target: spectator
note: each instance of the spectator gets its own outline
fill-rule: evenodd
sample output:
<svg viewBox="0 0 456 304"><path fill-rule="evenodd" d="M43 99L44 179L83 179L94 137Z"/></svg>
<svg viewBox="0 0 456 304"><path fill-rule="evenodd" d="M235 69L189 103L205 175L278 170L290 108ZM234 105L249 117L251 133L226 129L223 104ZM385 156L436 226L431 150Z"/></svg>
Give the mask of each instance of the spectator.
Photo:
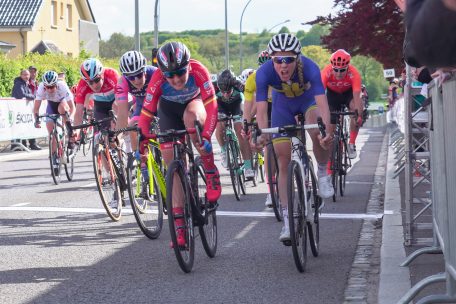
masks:
<svg viewBox="0 0 456 304"><path fill-rule="evenodd" d="M28 101L32 101L35 99L35 95L32 93L32 89L30 87L30 71L26 69L23 69L19 77L15 78L13 87L12 96L17 99L21 99L25 98ZM33 150L42 150L36 143L35 139L29 139L29 148ZM12 141L11 150L15 151L19 149L19 146ZM24 139L21 143L26 147L26 142Z"/></svg>
<svg viewBox="0 0 456 304"><path fill-rule="evenodd" d="M30 88L32 92L32 94L36 95L36 93L38 86L38 82L36 81L37 73L37 68L34 66L30 66L28 69L30 74L29 85Z"/></svg>
<svg viewBox="0 0 456 304"><path fill-rule="evenodd" d="M66 83L66 76L65 72L59 72L58 75L58 81L62 81Z"/></svg>

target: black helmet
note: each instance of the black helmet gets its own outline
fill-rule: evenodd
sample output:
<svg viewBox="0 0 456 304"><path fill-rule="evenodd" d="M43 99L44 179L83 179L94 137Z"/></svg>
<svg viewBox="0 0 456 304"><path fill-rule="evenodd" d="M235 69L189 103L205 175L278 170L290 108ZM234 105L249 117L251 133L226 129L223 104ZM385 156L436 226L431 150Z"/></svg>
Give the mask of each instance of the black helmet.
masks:
<svg viewBox="0 0 456 304"><path fill-rule="evenodd" d="M172 72L180 69L187 66L189 64L190 56L190 52L184 44L180 42L168 42L159 48L157 56L158 66L162 72Z"/></svg>
<svg viewBox="0 0 456 304"><path fill-rule="evenodd" d="M225 92L230 90L233 86L235 80L235 76L233 72L228 69L226 69L220 73L217 79L217 84L220 90Z"/></svg>

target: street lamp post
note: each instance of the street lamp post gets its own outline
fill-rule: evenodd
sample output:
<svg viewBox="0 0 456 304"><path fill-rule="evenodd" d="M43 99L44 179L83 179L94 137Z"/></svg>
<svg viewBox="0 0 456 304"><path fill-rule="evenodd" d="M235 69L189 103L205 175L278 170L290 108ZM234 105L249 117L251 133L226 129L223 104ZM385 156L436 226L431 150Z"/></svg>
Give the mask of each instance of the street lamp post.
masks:
<svg viewBox="0 0 456 304"><path fill-rule="evenodd" d="M228 30L227 12L227 0L225 0L225 68L228 69L229 67L229 55Z"/></svg>
<svg viewBox="0 0 456 304"><path fill-rule="evenodd" d="M242 73L243 58L243 54L242 37L242 22L244 13L247 7L252 0L249 0L245 6L242 12L240 19L240 34L239 38L240 40L239 44L240 52L240 73Z"/></svg>
<svg viewBox="0 0 456 304"><path fill-rule="evenodd" d="M290 22L289 18L288 20L286 20L277 24L270 28L267 32L269 32L275 28L283 24Z"/></svg>
<svg viewBox="0 0 456 304"><path fill-rule="evenodd" d="M158 8L159 0L155 0L154 20L154 44L155 48L158 48Z"/></svg>
<svg viewBox="0 0 456 304"><path fill-rule="evenodd" d="M138 0L135 0L135 49L136 51L140 51L140 41L139 24L139 4Z"/></svg>

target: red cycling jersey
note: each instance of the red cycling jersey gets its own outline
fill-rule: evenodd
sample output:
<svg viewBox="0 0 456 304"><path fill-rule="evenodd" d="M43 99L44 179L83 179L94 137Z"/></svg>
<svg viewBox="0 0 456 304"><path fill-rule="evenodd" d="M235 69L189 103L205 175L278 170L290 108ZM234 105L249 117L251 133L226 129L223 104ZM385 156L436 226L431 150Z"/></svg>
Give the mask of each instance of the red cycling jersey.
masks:
<svg viewBox="0 0 456 304"><path fill-rule="evenodd" d="M200 95L207 113L206 119L202 134L206 139L210 139L215 129L217 122L217 101L215 95L215 91L211 81L210 75L207 69L198 61L191 59L188 68L188 80L183 90L176 90L168 83L161 70L157 70L153 75L148 87L144 103L139 120L139 125L150 124L152 116L156 115L159 99L162 102L175 102L181 104L185 104L194 99Z"/></svg>
<svg viewBox="0 0 456 304"><path fill-rule="evenodd" d="M94 92L90 87L85 80L81 79L78 84L76 91L75 102L77 104L84 104L85 99L88 94L92 94L92 99L96 102L105 102L110 103L114 102L115 98L115 90L119 76L118 72L111 68L104 68L103 75L103 84L101 88L100 92Z"/></svg>
<svg viewBox="0 0 456 304"><path fill-rule="evenodd" d="M334 74L333 69L331 64L329 64L321 71L323 85L325 89L327 88L337 93L343 93L351 89L354 93L361 91L361 77L358 71L354 66L350 65L348 67L348 71L343 79L336 79Z"/></svg>

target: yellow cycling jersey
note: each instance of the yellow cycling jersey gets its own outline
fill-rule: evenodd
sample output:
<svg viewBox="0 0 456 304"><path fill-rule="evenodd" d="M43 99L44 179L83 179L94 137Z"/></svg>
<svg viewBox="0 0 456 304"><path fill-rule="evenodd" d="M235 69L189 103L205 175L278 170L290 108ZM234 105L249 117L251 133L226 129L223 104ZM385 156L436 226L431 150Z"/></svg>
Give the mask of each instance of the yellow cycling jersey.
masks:
<svg viewBox="0 0 456 304"><path fill-rule="evenodd" d="M247 79L245 85L244 92L245 102L251 102L256 91L256 69ZM272 93L272 89L269 85L268 94L267 102L272 102L272 96L271 98Z"/></svg>

